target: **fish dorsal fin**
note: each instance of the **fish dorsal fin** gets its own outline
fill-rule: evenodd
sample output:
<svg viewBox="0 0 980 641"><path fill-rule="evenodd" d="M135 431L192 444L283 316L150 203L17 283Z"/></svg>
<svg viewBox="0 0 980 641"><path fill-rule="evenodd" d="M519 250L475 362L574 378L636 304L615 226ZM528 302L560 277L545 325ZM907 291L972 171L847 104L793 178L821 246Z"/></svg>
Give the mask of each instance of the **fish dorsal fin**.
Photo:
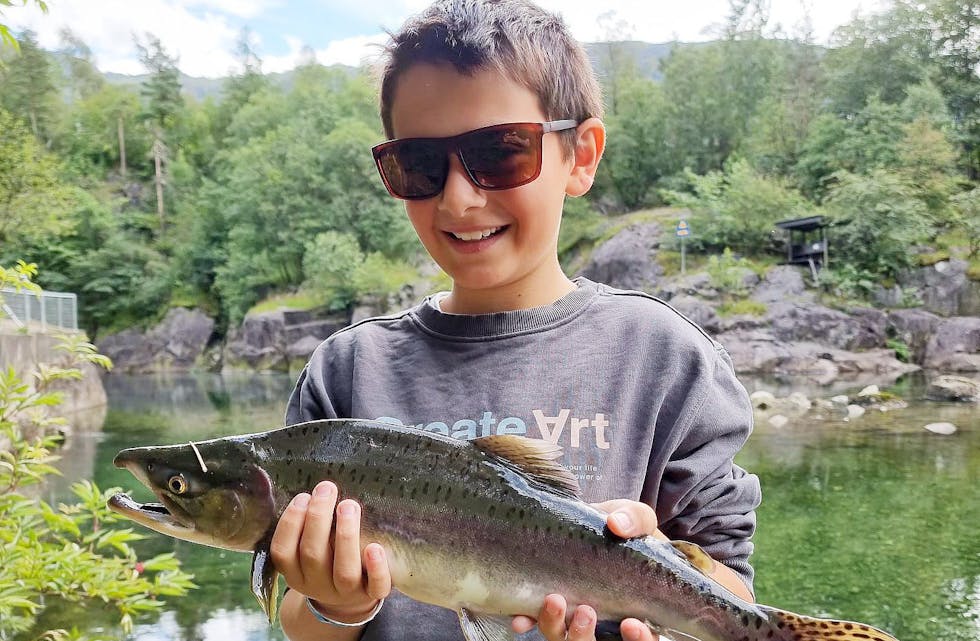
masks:
<svg viewBox="0 0 980 641"><path fill-rule="evenodd" d="M689 563L706 576L710 576L715 567L716 562L701 547L694 543L686 541L673 540L669 543L687 559Z"/></svg>
<svg viewBox="0 0 980 641"><path fill-rule="evenodd" d="M495 435L475 439L471 441L477 449L506 461L528 476L547 486L554 491L564 496L577 499L582 497L577 477L570 471L555 460L562 455L562 447L542 440L513 435Z"/></svg>

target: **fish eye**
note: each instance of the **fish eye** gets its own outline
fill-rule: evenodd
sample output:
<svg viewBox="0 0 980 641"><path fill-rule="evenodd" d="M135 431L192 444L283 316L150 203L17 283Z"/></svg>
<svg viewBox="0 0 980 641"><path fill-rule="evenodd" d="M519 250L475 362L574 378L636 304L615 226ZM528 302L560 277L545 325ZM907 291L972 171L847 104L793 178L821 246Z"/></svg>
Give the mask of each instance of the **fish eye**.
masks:
<svg viewBox="0 0 980 641"><path fill-rule="evenodd" d="M178 474L171 477L170 478L167 483L168 489L175 494L184 494L188 489L188 483L182 474Z"/></svg>

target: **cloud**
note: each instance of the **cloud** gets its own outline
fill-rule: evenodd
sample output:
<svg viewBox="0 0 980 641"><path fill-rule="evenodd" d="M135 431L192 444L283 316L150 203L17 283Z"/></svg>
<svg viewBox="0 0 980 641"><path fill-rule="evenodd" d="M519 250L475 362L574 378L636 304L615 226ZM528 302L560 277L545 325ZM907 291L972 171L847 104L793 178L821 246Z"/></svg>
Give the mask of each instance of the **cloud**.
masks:
<svg viewBox="0 0 980 641"><path fill-rule="evenodd" d="M365 62L373 62L379 51L379 46L387 42L388 36L384 32L367 36L359 36L330 42L327 47L313 50L318 62L325 65L340 64L352 66L357 66ZM297 62L303 56L304 43L295 37L287 36L285 38L289 49L288 53L277 56L263 56L262 69L266 72L278 72L290 70L296 66Z"/></svg>

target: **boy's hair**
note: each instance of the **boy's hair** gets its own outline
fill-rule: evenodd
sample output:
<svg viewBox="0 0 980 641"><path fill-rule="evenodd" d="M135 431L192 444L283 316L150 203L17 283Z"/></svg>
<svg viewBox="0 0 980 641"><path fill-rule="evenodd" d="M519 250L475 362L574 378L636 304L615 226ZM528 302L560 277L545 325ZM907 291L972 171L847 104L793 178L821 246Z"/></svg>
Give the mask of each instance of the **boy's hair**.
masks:
<svg viewBox="0 0 980 641"><path fill-rule="evenodd" d="M414 63L452 64L457 72L468 75L485 70L497 71L527 88L537 95L543 111L549 120L574 119L581 122L590 117L602 117L602 97L596 77L584 49L571 35L561 18L546 11L526 0L438 0L426 10L408 20L397 33L393 33L382 57L380 107L385 134L389 139L394 137L391 112L395 89L400 76ZM575 130L561 132L563 152L567 159L574 152Z"/></svg>

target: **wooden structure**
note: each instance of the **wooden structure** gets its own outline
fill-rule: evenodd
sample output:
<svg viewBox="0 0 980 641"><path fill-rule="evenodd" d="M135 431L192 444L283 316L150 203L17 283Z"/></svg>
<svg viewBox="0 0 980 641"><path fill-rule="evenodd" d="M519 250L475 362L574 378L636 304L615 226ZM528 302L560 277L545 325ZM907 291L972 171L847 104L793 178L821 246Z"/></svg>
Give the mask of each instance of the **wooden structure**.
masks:
<svg viewBox="0 0 980 641"><path fill-rule="evenodd" d="M827 225L823 216L810 216L810 217L780 221L775 223L776 227L788 231L787 254L787 264L804 264L809 266L814 280L816 280L819 268L826 266L829 258L828 251L828 244L826 231Z"/></svg>

